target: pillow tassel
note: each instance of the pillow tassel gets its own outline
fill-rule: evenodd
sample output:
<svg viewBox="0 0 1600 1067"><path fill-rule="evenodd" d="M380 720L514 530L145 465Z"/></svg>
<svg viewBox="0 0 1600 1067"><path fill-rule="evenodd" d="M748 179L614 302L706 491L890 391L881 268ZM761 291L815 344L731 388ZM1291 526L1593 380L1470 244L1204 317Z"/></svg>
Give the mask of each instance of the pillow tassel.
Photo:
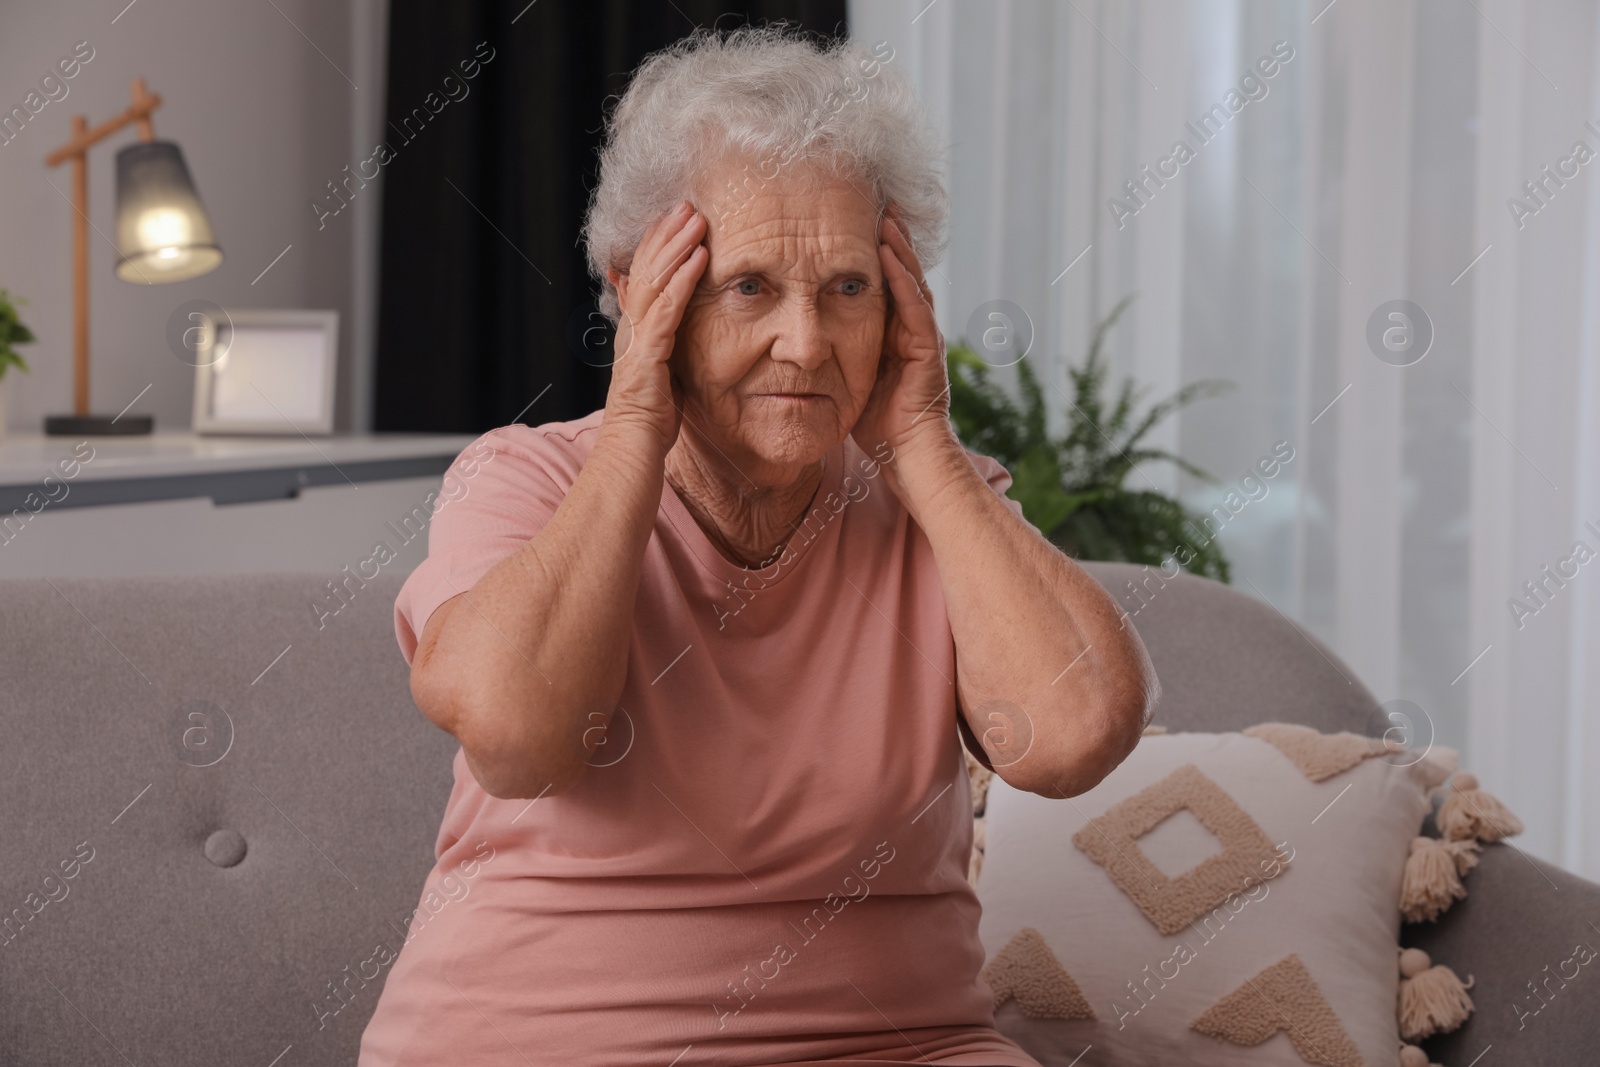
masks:
<svg viewBox="0 0 1600 1067"><path fill-rule="evenodd" d="M1426 836L1417 836L1412 840L1403 875L1400 908L1406 922L1434 921L1457 900L1466 896L1456 856L1444 841Z"/></svg>
<svg viewBox="0 0 1600 1067"><path fill-rule="evenodd" d="M1401 1046L1399 1057L1399 1067L1439 1067L1439 1065L1432 1064L1423 1049L1415 1045L1407 1044Z"/></svg>
<svg viewBox="0 0 1600 1067"><path fill-rule="evenodd" d="M1432 839L1440 842L1443 848L1450 853L1459 875L1464 876L1477 866L1481 844L1473 837L1459 840Z"/></svg>
<svg viewBox="0 0 1600 1067"><path fill-rule="evenodd" d="M1401 952L1399 960L1402 977L1399 987L1397 1018L1401 1037L1408 1041L1416 1041L1438 1033L1450 1032L1459 1027L1475 1009L1466 991L1476 981L1470 975L1465 985L1451 969L1443 965L1433 966L1427 953L1418 948L1408 948Z"/></svg>
<svg viewBox="0 0 1600 1067"><path fill-rule="evenodd" d="M1451 779L1451 792L1437 812L1435 821L1444 837L1455 840L1473 838L1485 842L1493 842L1522 833L1524 825L1499 799L1480 788L1475 775L1460 771Z"/></svg>

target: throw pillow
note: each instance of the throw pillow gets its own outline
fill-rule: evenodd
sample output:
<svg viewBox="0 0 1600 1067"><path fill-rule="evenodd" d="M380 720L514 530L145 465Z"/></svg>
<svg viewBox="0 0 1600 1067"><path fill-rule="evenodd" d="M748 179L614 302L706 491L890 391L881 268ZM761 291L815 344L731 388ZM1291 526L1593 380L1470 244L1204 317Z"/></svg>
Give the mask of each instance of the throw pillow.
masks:
<svg viewBox="0 0 1600 1067"><path fill-rule="evenodd" d="M984 910L980 933L989 960L983 974L995 997L997 1027L1046 1065L1324 1065L1328 1067L1418 1067L1428 1061L1410 1042L1457 1027L1472 1009L1465 982L1415 949L1399 952L1400 921L1430 921L1463 894L1460 878L1475 863L1477 842L1521 831L1516 819L1463 772L1438 818L1444 840L1418 836L1433 791L1457 770L1458 752L1439 745L1424 753L1349 733L1326 735L1295 724L1265 723L1241 733L1167 733L1153 727L1131 756L1092 791L1074 798L1050 799L1013 789L978 766L973 797L979 813L972 871Z"/></svg>

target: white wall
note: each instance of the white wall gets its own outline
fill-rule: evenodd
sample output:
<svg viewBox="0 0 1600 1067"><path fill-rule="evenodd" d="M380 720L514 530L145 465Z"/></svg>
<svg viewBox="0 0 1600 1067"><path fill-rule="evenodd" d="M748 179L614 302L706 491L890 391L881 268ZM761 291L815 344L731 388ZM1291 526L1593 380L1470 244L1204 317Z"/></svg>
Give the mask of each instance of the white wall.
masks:
<svg viewBox="0 0 1600 1067"><path fill-rule="evenodd" d="M0 112L9 112L81 40L95 50L61 101L47 103L14 140L0 146L0 286L30 301L22 314L39 341L21 350L34 372L9 374L9 424L13 432L37 432L44 414L70 412L72 401L72 320L70 166L47 168L42 158L69 138L72 114L83 113L94 126L127 107L131 80L140 75L165 102L154 118L157 137L179 142L226 257L218 270L188 282L146 287L114 278L115 249L101 233L90 233L91 409L114 415L150 385L132 411L155 414L158 432L189 426L194 372L171 351L165 336L169 317L186 300L207 299L227 307L332 307L341 313L338 428L361 424L368 405L351 383L368 381L378 198L376 185L319 231L309 203L372 143L371 131L381 124L384 14L382 0L278 0L213 5L199 0L138 0L129 8L102 0L0 1ZM91 220L107 237L112 233L115 151L137 139L131 127L94 148L89 158ZM257 282L258 275L289 245L289 251Z"/></svg>

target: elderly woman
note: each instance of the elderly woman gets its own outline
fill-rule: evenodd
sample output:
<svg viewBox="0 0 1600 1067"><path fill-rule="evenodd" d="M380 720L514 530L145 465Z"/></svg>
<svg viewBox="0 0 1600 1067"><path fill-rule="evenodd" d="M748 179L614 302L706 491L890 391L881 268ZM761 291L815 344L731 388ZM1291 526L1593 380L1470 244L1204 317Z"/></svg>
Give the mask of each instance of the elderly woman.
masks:
<svg viewBox="0 0 1600 1067"><path fill-rule="evenodd" d="M461 744L431 874L362 1043L362 1066L459 1064L686 1065L945 1063L1035 1065L995 1029L967 864L973 829L962 742L1016 788L1066 798L1093 787L1132 750L1156 702L1157 684L1141 643L1100 587L1023 519L999 463L964 450L948 421L944 347L921 263L939 254L946 209L929 127L903 77L877 55L773 29L697 35L647 60L614 110L585 236L606 311L619 323L606 407L576 421L496 428L474 443L470 489L433 521L428 558L407 580L394 610L417 706Z"/></svg>

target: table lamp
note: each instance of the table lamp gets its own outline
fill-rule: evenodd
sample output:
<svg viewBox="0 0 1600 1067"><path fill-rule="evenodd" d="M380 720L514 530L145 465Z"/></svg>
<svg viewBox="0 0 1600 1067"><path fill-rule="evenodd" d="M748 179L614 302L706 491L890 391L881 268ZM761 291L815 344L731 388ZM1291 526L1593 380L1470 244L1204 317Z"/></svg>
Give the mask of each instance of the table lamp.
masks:
<svg viewBox="0 0 1600 1067"><path fill-rule="evenodd" d="M73 116L73 139L45 157L49 166L73 162L74 250L74 413L47 416L44 421L45 434L70 435L150 434L154 427L152 415L93 415L89 413L88 214L87 149L131 123L136 125L140 140L117 154L116 276L125 281L148 284L186 280L214 269L223 257L176 143L155 140L151 113L162 104L161 96L149 93L142 78L132 82L132 103L124 112L91 130L84 115Z"/></svg>

